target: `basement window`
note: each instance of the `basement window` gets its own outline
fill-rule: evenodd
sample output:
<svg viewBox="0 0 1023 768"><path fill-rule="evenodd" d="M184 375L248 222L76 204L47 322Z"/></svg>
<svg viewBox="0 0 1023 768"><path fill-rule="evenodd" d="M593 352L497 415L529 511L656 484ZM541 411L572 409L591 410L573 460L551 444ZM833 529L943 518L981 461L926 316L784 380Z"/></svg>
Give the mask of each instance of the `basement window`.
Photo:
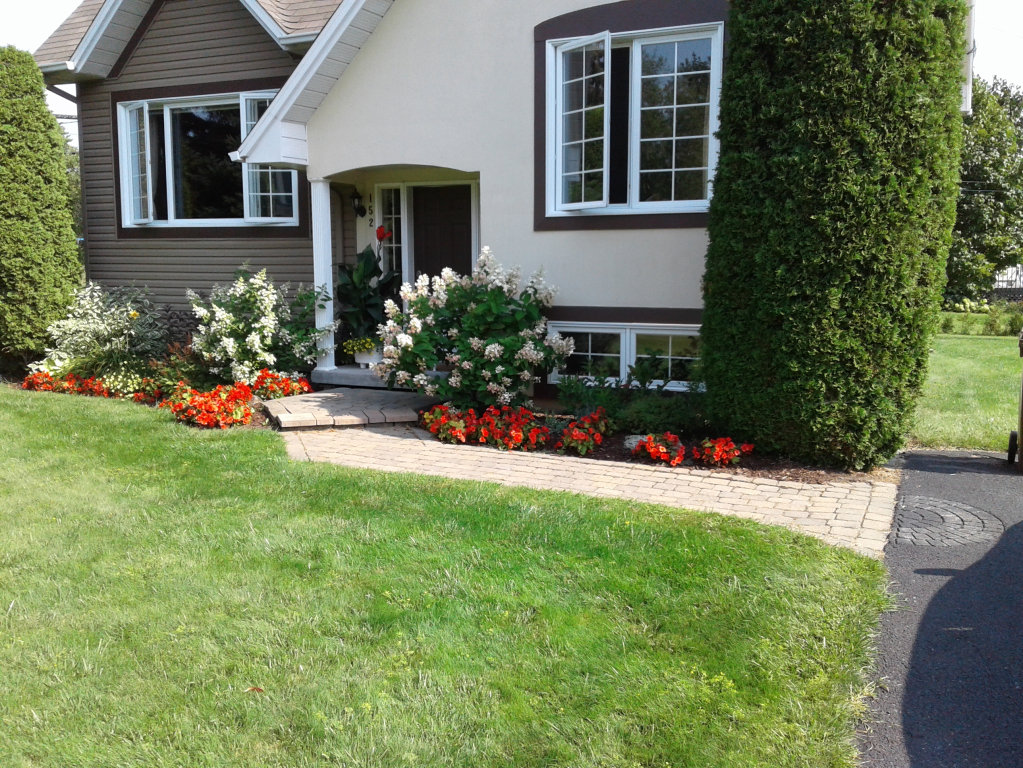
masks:
<svg viewBox="0 0 1023 768"><path fill-rule="evenodd" d="M122 220L126 226L237 226L258 224L297 225L297 172L234 162L229 158L268 107L275 93L265 92L220 95L197 98L135 102L118 105L122 206Z"/></svg>

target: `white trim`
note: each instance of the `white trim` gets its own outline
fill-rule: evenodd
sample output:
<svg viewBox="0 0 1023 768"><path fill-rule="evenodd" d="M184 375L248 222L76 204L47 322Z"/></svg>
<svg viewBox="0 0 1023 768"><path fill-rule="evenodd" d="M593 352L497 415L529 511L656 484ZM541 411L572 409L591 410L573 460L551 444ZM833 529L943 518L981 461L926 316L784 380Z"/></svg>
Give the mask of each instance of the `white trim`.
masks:
<svg viewBox="0 0 1023 768"><path fill-rule="evenodd" d="M969 7L966 22L966 40L967 50L963 68L964 80L962 88L962 95L961 112L965 115L969 116L973 114L972 106L974 65L977 46L975 35L976 13L976 0L968 0Z"/></svg>
<svg viewBox="0 0 1023 768"><path fill-rule="evenodd" d="M282 158L281 123L285 121L305 125L305 120L287 117L290 111L328 60L343 36L364 9L382 18L393 4L393 0L343 0L290 77L258 125L240 146L237 154L239 160L271 164L281 162L292 162ZM359 36L369 37L375 28L375 23ZM348 65L343 65L340 73L330 76L336 82ZM352 45L358 50L362 43Z"/></svg>
<svg viewBox="0 0 1023 768"><path fill-rule="evenodd" d="M73 53L68 68L73 71L81 71L88 62L89 58L95 49L96 45L105 33L125 0L106 0Z"/></svg>
<svg viewBox="0 0 1023 768"><path fill-rule="evenodd" d="M278 44L281 48L285 48L283 40L286 38L287 34L261 5L255 0L241 0L241 4L247 9L264 29Z"/></svg>
<svg viewBox="0 0 1023 768"><path fill-rule="evenodd" d="M606 31L601 33L554 46L555 74L554 118L555 147L554 151L555 163L554 175L555 205L559 211L575 211L607 207L609 198L610 116L611 33ZM563 89L565 79L564 64L565 54L599 43L603 45L605 56L604 71L603 108L604 112L602 173L603 187L601 199L589 202L565 203L562 199L564 176L564 124L565 112L561 109ZM582 80L584 104L580 111L582 116L581 154L580 161L581 195L585 198L586 150L586 120L585 85L587 76L584 63Z"/></svg>
<svg viewBox="0 0 1023 768"><path fill-rule="evenodd" d="M401 190L402 220L402 275L405 282L415 282L414 267L414 245L413 240L414 224L412 215L411 196L408 190L417 187L470 186L472 211L471 216L472 244L471 263L474 270L481 250L480 213L480 200L479 181L474 179L464 180L429 181L382 183L374 185L374 228L382 225L382 207L380 203L380 190L387 188Z"/></svg>
<svg viewBox="0 0 1023 768"><path fill-rule="evenodd" d="M311 207L314 283L314 290L324 288L329 295L333 297L333 250L331 208L331 194L330 181L323 179L311 180ZM333 353L326 350L334 346L334 334L330 333L318 343L320 351L316 370L322 372L336 370ZM333 298L321 302L317 302L315 310L316 329L323 329L331 326L334 320Z"/></svg>
<svg viewBox="0 0 1023 768"><path fill-rule="evenodd" d="M719 143L716 137L719 125L720 93L723 68L723 21L714 23L633 31L610 34L612 49L618 41L627 41L633 50L633 59L630 68L630 124L629 203L574 210L569 210L560 205L559 178L560 162L558 157L560 132L558 108L560 87L558 52L564 44L574 39L547 40L546 145L546 187L545 216L551 218L578 216L617 216L662 213L708 212L713 191L713 182L719 154ZM639 134L641 71L637 62L641 45L659 41L698 39L707 37L712 41L710 131L708 153L708 199L703 200L639 203ZM606 168L605 181L609 183L610 168ZM606 117L610 120L610 110L606 108ZM607 71L610 78L610 58ZM609 88L604 95L609 99Z"/></svg>
<svg viewBox="0 0 1023 768"><path fill-rule="evenodd" d="M119 25L127 34L105 44L103 53L119 56L130 41L131 37L153 4L150 0L106 0L77 45L69 61L58 64L48 64L41 68L44 74L58 74L64 72L83 73L100 43L113 25ZM318 32L287 33L260 4L257 0L241 0L241 3L283 50L300 49L314 42ZM101 67L91 74L106 77L112 69L112 65ZM117 19L122 10L128 18ZM114 50L109 49L110 42L114 43Z"/></svg>
<svg viewBox="0 0 1023 768"><path fill-rule="evenodd" d="M548 333L589 333L620 334L620 361L619 380L625 379L629 368L635 364L637 354L636 337L641 334L666 335L681 335L700 336L701 324L656 324L632 323L572 322L550 321L548 325ZM669 382L657 381L653 385L662 386L669 391L688 391L689 387L688 382L673 381ZM559 382L558 370L554 370L548 376L547 383L555 384Z"/></svg>

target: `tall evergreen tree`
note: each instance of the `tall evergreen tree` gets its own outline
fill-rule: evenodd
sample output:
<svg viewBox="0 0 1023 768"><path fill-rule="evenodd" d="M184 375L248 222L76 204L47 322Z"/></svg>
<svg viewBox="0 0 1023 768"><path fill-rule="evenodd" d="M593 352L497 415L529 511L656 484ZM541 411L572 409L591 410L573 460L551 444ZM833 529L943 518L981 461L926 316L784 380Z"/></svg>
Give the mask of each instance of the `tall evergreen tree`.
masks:
<svg viewBox="0 0 1023 768"><path fill-rule="evenodd" d="M703 365L711 417L738 436L753 438L759 448L818 463L862 469L883 462L900 447L926 371L928 347L940 304L957 197L962 123L960 109L966 9L964 0L732 0L729 48L721 99L720 154L710 217L703 332Z"/></svg>
<svg viewBox="0 0 1023 768"><path fill-rule="evenodd" d="M81 285L82 273L69 198L64 139L55 118L46 106L44 80L31 55L10 46L0 49L0 354L23 362L43 351L48 338L46 328L64 315L75 289Z"/></svg>

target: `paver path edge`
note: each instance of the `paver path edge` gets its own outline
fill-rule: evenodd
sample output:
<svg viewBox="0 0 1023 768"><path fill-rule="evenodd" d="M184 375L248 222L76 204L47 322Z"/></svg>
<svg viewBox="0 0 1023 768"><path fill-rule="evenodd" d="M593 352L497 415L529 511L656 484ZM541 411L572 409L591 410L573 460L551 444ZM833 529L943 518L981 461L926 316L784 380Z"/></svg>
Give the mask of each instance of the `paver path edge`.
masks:
<svg viewBox="0 0 1023 768"><path fill-rule="evenodd" d="M894 514L898 486L883 482L839 482L815 484L746 477L698 469L609 462L569 456L504 452L486 448L443 444L419 428L396 425L384 425L365 428L282 433L291 458L390 472L419 474L638 501L750 519L765 524L779 525L881 559Z"/></svg>

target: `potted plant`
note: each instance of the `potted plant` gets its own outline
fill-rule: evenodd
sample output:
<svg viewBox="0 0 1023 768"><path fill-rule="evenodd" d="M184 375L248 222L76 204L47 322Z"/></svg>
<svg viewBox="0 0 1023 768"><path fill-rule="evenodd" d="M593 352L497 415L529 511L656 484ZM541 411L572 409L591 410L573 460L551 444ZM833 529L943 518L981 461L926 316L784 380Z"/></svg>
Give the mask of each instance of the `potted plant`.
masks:
<svg viewBox="0 0 1023 768"><path fill-rule="evenodd" d="M401 278L400 274L393 270L383 271L381 267L380 249L383 242L393 235L383 227L379 227L376 232L377 246L370 245L361 253L355 265L339 265L336 292L343 332L347 339L342 346L344 351L355 356L357 363L364 367L383 360L378 339L378 327L386 322L384 307L386 300L396 298Z"/></svg>
<svg viewBox="0 0 1023 768"><path fill-rule="evenodd" d="M369 338L353 338L344 342L343 348L346 353L353 356L357 364L362 368L368 368L372 365L382 362L383 356L376 340Z"/></svg>

